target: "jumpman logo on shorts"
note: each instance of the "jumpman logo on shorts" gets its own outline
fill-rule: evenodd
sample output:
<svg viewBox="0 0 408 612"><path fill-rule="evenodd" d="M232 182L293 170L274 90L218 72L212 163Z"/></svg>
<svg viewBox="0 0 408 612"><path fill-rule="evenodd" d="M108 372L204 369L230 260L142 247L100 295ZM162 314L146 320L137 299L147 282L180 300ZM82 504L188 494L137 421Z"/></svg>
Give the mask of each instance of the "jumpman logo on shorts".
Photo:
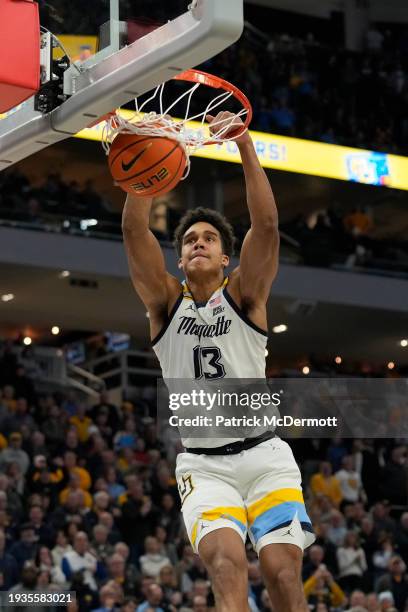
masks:
<svg viewBox="0 0 408 612"><path fill-rule="evenodd" d="M292 527L290 527L286 533L282 534L282 536L291 535L289 536L293 537L295 536L291 533Z"/></svg>

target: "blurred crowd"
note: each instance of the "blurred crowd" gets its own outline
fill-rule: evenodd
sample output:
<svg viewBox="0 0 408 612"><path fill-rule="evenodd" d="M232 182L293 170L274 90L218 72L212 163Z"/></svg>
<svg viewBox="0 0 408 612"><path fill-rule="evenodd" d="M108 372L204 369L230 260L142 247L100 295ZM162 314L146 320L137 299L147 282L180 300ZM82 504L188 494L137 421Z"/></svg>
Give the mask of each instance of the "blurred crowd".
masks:
<svg viewBox="0 0 408 612"><path fill-rule="evenodd" d="M366 49L362 52L351 52L341 48L325 46L317 42L311 34L303 39L295 38L285 34L277 35L267 40L257 37L248 29L238 43L206 63L206 68L241 87L253 104L255 112L253 127L262 131L379 151L408 153L408 65L407 60L408 32L402 37L395 37L390 31L383 34L373 27L367 34ZM262 24L256 24L262 29Z"/></svg>
<svg viewBox="0 0 408 612"><path fill-rule="evenodd" d="M281 225L281 229L291 240L290 260L296 263L319 267L329 267L334 265L378 271L388 274L408 272L408 242L395 238L387 240L375 238L376 223L373 211L368 207L358 206L347 211L332 207L306 215L301 215ZM49 174L42 184L35 186L31 184L27 177L17 170L0 173L0 220L29 223L30 227L65 232L85 232L92 235L121 236L121 223L120 214L114 210L110 203L96 191L92 179L81 185L76 181L67 182L57 173ZM173 232L182 212L159 203L152 213L151 227L158 239L164 241L171 241ZM248 228L247 223L233 222L239 250Z"/></svg>
<svg viewBox="0 0 408 612"><path fill-rule="evenodd" d="M66 608L71 611L178 612L213 612L213 596L205 568L189 544L181 518L174 466L178 447L158 438L155 425L138 402L113 403L105 392L91 405L73 392L40 394L35 389L35 351L25 351L11 341L0 344L0 590L21 593L75 591L78 599ZM408 484L407 441L334 439L294 440L291 444L302 471L307 505L318 538L306 552L303 570L304 589L311 610L318 612L408 612ZM249 606L252 612L273 611L262 578L256 555L248 543Z"/></svg>
<svg viewBox="0 0 408 612"><path fill-rule="evenodd" d="M307 265L318 267L326 267L337 266L349 268L362 268L366 271L371 270L376 273L391 274L401 272L408 273L408 242L399 237L380 239L375 236L378 226L373 211L370 207L358 206L347 211L332 206L327 209L314 212L308 215L301 215L286 223L281 225L281 230L298 242L299 261Z"/></svg>
<svg viewBox="0 0 408 612"><path fill-rule="evenodd" d="M57 173L49 174L40 185L34 186L26 176L18 170L14 169L0 174L0 210L2 219L27 222L35 226L40 226L56 217L65 218L75 220L95 218L100 221L120 223L120 215L112 211L110 203L97 192L92 180L87 180L82 186L75 180L67 182Z"/></svg>

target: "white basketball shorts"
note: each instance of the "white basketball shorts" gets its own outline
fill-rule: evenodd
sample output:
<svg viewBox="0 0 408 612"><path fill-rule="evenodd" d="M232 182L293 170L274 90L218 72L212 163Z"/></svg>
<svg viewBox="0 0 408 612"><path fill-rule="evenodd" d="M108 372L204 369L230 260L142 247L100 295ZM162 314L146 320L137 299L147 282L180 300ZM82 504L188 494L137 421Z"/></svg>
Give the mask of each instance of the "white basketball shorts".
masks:
<svg viewBox="0 0 408 612"><path fill-rule="evenodd" d="M291 543L303 549L313 543L315 539L311 523L305 508L301 484L301 475L289 445L280 438L276 437L235 455L209 455L184 452L177 456L176 476L181 499L183 516L189 538L194 550L198 552L199 543L205 535L215 530L225 527L234 529L245 543L248 534L254 548L258 554L263 546L273 543Z"/></svg>

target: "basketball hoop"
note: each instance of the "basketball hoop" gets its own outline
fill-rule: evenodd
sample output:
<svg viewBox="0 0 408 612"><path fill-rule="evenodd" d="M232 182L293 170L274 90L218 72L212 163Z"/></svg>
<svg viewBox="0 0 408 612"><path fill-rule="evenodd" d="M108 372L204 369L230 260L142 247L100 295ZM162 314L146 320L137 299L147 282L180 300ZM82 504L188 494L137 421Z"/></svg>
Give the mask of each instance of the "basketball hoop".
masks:
<svg viewBox="0 0 408 612"><path fill-rule="evenodd" d="M124 133L169 138L176 140L183 146L187 159L186 171L182 180L188 176L190 168L190 156L198 149L207 145L218 144L235 139L243 134L247 130L252 118L252 107L247 97L234 85L216 76L197 70L186 70L172 79L174 80L193 84L165 109L163 98L166 82L159 85L150 96L140 104L139 99L135 98L136 110L133 116L129 121L115 111L108 116L104 118L106 122L102 134L102 145L107 156L114 138L119 134ZM190 110L193 96L202 85L222 92L213 97L203 111L190 116ZM232 114L228 121L211 122L211 132L205 118L231 99L239 103L240 110ZM185 102L186 110L182 119L173 119L170 115L171 110L182 101ZM148 111L148 105L154 102L159 103L159 112ZM242 123L238 123L236 119L241 119ZM231 132L233 127L237 128Z"/></svg>

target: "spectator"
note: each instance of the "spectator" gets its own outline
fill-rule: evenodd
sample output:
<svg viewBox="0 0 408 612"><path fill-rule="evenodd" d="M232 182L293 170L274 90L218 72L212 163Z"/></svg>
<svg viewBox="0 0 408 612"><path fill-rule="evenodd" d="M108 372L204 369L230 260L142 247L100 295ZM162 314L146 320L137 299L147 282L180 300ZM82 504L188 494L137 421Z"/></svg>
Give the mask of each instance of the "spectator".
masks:
<svg viewBox="0 0 408 612"><path fill-rule="evenodd" d="M170 559L160 553L160 547L157 538L149 536L145 539L145 554L140 557L140 566L143 574L150 577L157 578L159 575L161 568L167 565L171 565Z"/></svg>
<svg viewBox="0 0 408 612"><path fill-rule="evenodd" d="M119 431L114 437L114 444L115 450L119 450L123 448L134 448L136 443L137 438L136 431L136 425L134 417L130 416L125 420L124 429Z"/></svg>
<svg viewBox="0 0 408 612"><path fill-rule="evenodd" d="M75 535L74 544L74 549L64 554L62 561L62 569L67 580L71 579L74 573L82 571L84 578L84 582L92 591L96 591L97 587L95 576L97 569L97 560L89 551L89 543L87 533L80 531Z"/></svg>
<svg viewBox="0 0 408 612"><path fill-rule="evenodd" d="M6 552L6 537L3 529L0 529L0 591L7 591L18 582L19 570L16 560L12 555Z"/></svg>
<svg viewBox="0 0 408 612"><path fill-rule="evenodd" d="M35 427L35 422L31 415L28 412L28 403L26 397L17 397L16 404L14 412L4 421L4 428L7 433L15 431L19 431L27 438L26 432L29 432L29 436L34 431Z"/></svg>
<svg viewBox="0 0 408 612"><path fill-rule="evenodd" d="M74 474L78 474L79 480L80 488L86 491L90 489L92 482L91 477L88 471L84 468L77 465L77 457L75 452L71 451L66 451L64 455L64 464L65 468L69 475Z"/></svg>
<svg viewBox="0 0 408 612"><path fill-rule="evenodd" d="M23 523L20 528L20 540L14 543L11 547L9 552L16 560L20 572L27 561L34 561L38 550L38 543L33 526L29 523Z"/></svg>
<svg viewBox="0 0 408 612"><path fill-rule="evenodd" d="M42 425L42 431L45 436L47 441L47 445L49 445L50 453L53 454L61 449L61 447L64 441L65 434L64 427L61 426L61 409L54 403L49 410L49 416L47 417Z"/></svg>
<svg viewBox="0 0 408 612"><path fill-rule="evenodd" d="M408 512L404 512L401 516L400 521L400 525L397 531L397 537L396 535L397 540L398 548L403 559L406 565L408 561Z"/></svg>
<svg viewBox="0 0 408 612"><path fill-rule="evenodd" d="M79 441L83 444L87 442L91 434L93 427L93 423L91 418L87 414L87 407L85 403L79 403L75 402L75 404L69 404L68 409L76 412L71 416L69 420L70 424L74 427L77 433Z"/></svg>
<svg viewBox="0 0 408 612"><path fill-rule="evenodd" d="M360 590L354 590L351 594L349 600L350 611L348 612L352 612L358 609L363 609L365 610L367 606L367 600L366 596L364 592Z"/></svg>
<svg viewBox="0 0 408 612"><path fill-rule="evenodd" d="M343 504L348 503L352 504L359 501L363 498L364 494L360 476L354 468L354 461L352 455L345 455L342 460L342 469L338 471L335 475L340 485Z"/></svg>
<svg viewBox="0 0 408 612"><path fill-rule="evenodd" d="M56 543L54 547L51 552L52 557L54 565L58 567L61 567L63 557L67 553L73 550L71 545L70 545L65 533L63 530L59 530L56 535Z"/></svg>
<svg viewBox="0 0 408 612"><path fill-rule="evenodd" d="M252 562L248 564L249 596L255 603L258 608L260 607L261 603L261 596L264 586L260 569L258 562Z"/></svg>
<svg viewBox="0 0 408 612"><path fill-rule="evenodd" d="M150 612L151 609L154 612L165 612L161 605L163 602L163 592L160 586L156 584L151 584L147 589L147 595L146 600L139 605L136 612Z"/></svg>
<svg viewBox="0 0 408 612"><path fill-rule="evenodd" d="M331 514L327 537L333 545L338 546L343 542L347 532L347 528L345 526L345 522L344 517L340 511L333 510Z"/></svg>
<svg viewBox="0 0 408 612"><path fill-rule="evenodd" d="M113 546L109 542L108 538L109 534L109 530L105 525L101 524L96 524L92 529L93 534L92 549L97 559L98 559L105 564L111 556L113 552Z"/></svg>
<svg viewBox="0 0 408 612"><path fill-rule="evenodd" d="M206 598L202 596L198 595L196 595L193 599L193 609L192 607L193 612L209 612L209 607L208 609Z"/></svg>
<svg viewBox="0 0 408 612"><path fill-rule="evenodd" d="M336 477L332 475L332 469L329 462L321 462L319 472L312 476L310 485L313 494L317 496L327 496L337 508L342 500L342 495L339 481Z"/></svg>
<svg viewBox="0 0 408 612"><path fill-rule="evenodd" d="M304 584L304 591L308 603L315 606L320 602L324 603L328 606L339 607L345 603L346 599L345 595L341 588L334 580L331 574L323 564L322 564Z"/></svg>
<svg viewBox="0 0 408 612"><path fill-rule="evenodd" d="M9 413L13 413L15 410L16 406L15 391L13 386L9 384L8 384L4 386L3 391L3 397L2 402L4 406L8 409Z"/></svg>
<svg viewBox="0 0 408 612"><path fill-rule="evenodd" d="M77 473L74 472L70 474L68 485L65 489L62 490L59 496L59 500L61 504L65 504L67 499L70 494L79 491L83 494L83 498L85 502L85 506L88 508L92 508L92 497L88 491L84 491L81 487L81 476Z"/></svg>
<svg viewBox="0 0 408 612"><path fill-rule="evenodd" d="M374 555L378 548L378 539L377 534L374 528L374 522L370 516L366 516L362 519L360 528L359 533L361 544L366 556L368 567L371 570L373 570L373 561Z"/></svg>
<svg viewBox="0 0 408 612"><path fill-rule="evenodd" d="M332 466L333 471L336 472L341 469L341 463L343 458L348 452L346 447L342 438L335 437L331 442L327 451L327 458Z"/></svg>
<svg viewBox="0 0 408 612"><path fill-rule="evenodd" d="M66 587L67 585L66 577L62 571L60 566L54 565L53 559L50 550L45 546L41 546L38 551L36 559L36 566L39 570L41 572L45 571L49 573L51 582L60 587Z"/></svg>
<svg viewBox="0 0 408 612"><path fill-rule="evenodd" d="M128 576L126 572L126 564L125 560L122 555L118 553L114 553L111 557L106 560L107 570L107 574L108 580L113 581L120 585L125 595L129 595L133 594L134 588L134 583L130 581Z"/></svg>
<svg viewBox="0 0 408 612"><path fill-rule="evenodd" d="M355 532L349 531L345 537L343 546L339 548L337 554L340 580L339 581L342 588L348 593L355 589L361 589L363 582L363 576L367 568L367 564L365 554L358 541L358 537Z"/></svg>
<svg viewBox="0 0 408 612"><path fill-rule="evenodd" d="M324 557L324 549L320 546L316 545L312 545L306 552L306 556L303 567L303 580L305 581L312 575L316 572L323 563Z"/></svg>
<svg viewBox="0 0 408 612"><path fill-rule="evenodd" d="M19 466L23 475L27 473L30 463L29 457L26 452L22 448L22 437L21 433L16 431L10 434L9 439L9 447L0 452L0 469L4 469L5 465L16 462Z"/></svg>
<svg viewBox="0 0 408 612"><path fill-rule="evenodd" d="M171 597L174 593L178 591L178 582L176 573L174 567L171 565L164 565L160 570L158 579L158 583L161 587L163 591L165 598L169 601Z"/></svg>
<svg viewBox="0 0 408 612"><path fill-rule="evenodd" d="M104 409L107 408L108 414L108 418L107 422L112 431L116 431L118 427L119 423L119 417L117 409L114 404L109 401L109 397L108 393L104 391L100 394L100 398L99 403L95 404L90 412L90 416L95 423L97 418L101 412L104 413Z"/></svg>
<svg viewBox="0 0 408 612"><path fill-rule="evenodd" d="M14 585L10 590L10 592L15 593L30 593L35 591L36 589L38 578L38 571L33 562L26 561L22 569L20 578L20 582Z"/></svg>
<svg viewBox="0 0 408 612"><path fill-rule="evenodd" d="M389 563L394 554L394 547L391 538L385 534L383 534L379 537L379 541L378 543L379 547L373 555L372 562L375 571L374 578L376 580L385 573L388 567L389 567Z"/></svg>
<svg viewBox="0 0 408 612"><path fill-rule="evenodd" d="M386 464L382 472L381 479L383 496L392 504L397 505L407 505L408 501L408 483L407 448L404 446L393 448L391 454L391 458Z"/></svg>
<svg viewBox="0 0 408 612"><path fill-rule="evenodd" d="M395 612L396 608L394 606L394 599L393 594L389 591L384 591L379 594L378 599L379 603L381 607L380 608L381 612L385 612L386 611L391 612ZM397 611L400 612L401 609Z"/></svg>
<svg viewBox="0 0 408 612"><path fill-rule="evenodd" d="M53 529L51 525L47 524L44 519L44 511L41 506L37 505L32 505L29 510L29 514L28 518L31 525L34 530L36 540L41 544L47 546L51 546L55 539L55 534Z"/></svg>
<svg viewBox="0 0 408 612"><path fill-rule="evenodd" d="M136 477L128 478L128 489L126 493L122 507L121 530L126 536L131 549L131 558L134 562L140 556L145 539L149 534L153 533L158 522L158 514L149 496L144 495L143 486L140 480Z"/></svg>
<svg viewBox="0 0 408 612"><path fill-rule="evenodd" d="M396 527L394 519L389 516L390 510L388 503L382 502L376 502L372 508L371 512L373 519L375 528L377 532L385 531L394 535Z"/></svg>
<svg viewBox="0 0 408 612"><path fill-rule="evenodd" d="M101 588L99 596L100 598L101 606L93 610L93 612L113 612L118 609L116 606L117 603L116 598L116 593L111 584L107 584Z"/></svg>
<svg viewBox="0 0 408 612"><path fill-rule="evenodd" d="M369 593L366 597L366 606L367 612L379 612L380 608L379 609L380 603L376 593Z"/></svg>
<svg viewBox="0 0 408 612"><path fill-rule="evenodd" d="M390 559L388 566L388 572L380 578L377 584L377 591L379 594L379 598L381 602L381 595L384 591L392 593L393 603L399 612L403 612L408 599L408 577L405 564L400 556L396 555Z"/></svg>
<svg viewBox="0 0 408 612"><path fill-rule="evenodd" d="M105 470L105 475L107 483L107 490L112 501L116 502L118 499L126 490L124 486L118 482L119 476L114 466L110 466Z"/></svg>
<svg viewBox="0 0 408 612"><path fill-rule="evenodd" d="M129 583L134 585L140 578L140 574L135 565L130 562L130 551L128 546L125 542L119 541L114 546L114 553L120 554L123 558L125 562L125 566L126 576Z"/></svg>

